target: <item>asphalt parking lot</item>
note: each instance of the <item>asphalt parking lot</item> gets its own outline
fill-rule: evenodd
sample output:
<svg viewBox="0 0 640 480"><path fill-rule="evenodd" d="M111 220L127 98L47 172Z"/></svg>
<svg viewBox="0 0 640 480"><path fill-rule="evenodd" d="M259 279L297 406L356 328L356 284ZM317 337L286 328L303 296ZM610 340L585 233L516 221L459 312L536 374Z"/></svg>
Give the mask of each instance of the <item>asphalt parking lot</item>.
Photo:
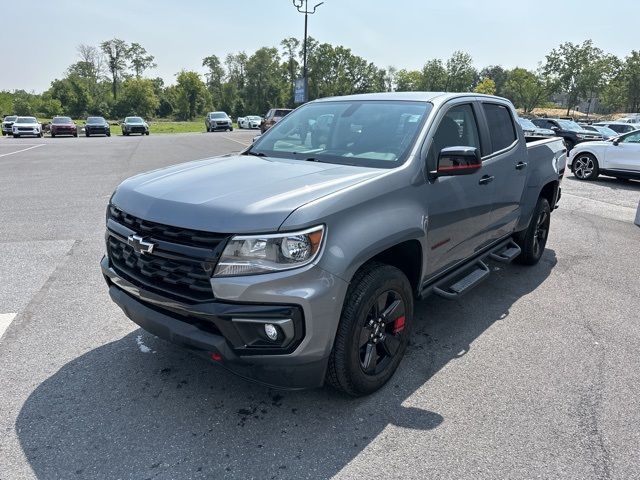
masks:
<svg viewBox="0 0 640 480"><path fill-rule="evenodd" d="M328 389L300 392L279 392L245 382L135 327L110 300L98 264L103 252L104 215L109 196L120 181L136 173L184 161L241 150L256 133L238 130L228 133L161 135L148 137L0 139L0 479L48 478L187 478L290 479L317 478L640 479L640 229L632 224L640 196L640 182L604 178L584 184L567 174L560 208L553 214L550 238L542 261L536 267L491 264L494 276L457 303L433 297L416 305L417 324L409 351L394 378L383 390L367 398L351 400Z"/></svg>

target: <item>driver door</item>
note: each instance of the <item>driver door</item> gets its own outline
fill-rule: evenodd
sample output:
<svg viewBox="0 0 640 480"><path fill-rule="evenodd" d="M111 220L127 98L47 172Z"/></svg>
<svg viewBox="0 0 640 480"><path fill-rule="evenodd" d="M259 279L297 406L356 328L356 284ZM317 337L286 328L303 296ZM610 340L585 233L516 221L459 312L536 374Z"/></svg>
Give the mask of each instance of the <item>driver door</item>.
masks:
<svg viewBox="0 0 640 480"><path fill-rule="evenodd" d="M636 172L640 172L640 131L636 131L620 137L618 145L610 145L607 149L606 160L606 168Z"/></svg>
<svg viewBox="0 0 640 480"><path fill-rule="evenodd" d="M489 229L491 224L495 185L492 178L491 168L483 162L482 167L472 174L455 176L440 176L428 182L425 186L425 200L428 214L427 253L427 276L433 276L472 256L477 249L487 242ZM472 147L482 151L477 118L480 118L477 104L467 99L453 103L436 122L437 126L427 155L427 169L434 172L440 150L449 147Z"/></svg>

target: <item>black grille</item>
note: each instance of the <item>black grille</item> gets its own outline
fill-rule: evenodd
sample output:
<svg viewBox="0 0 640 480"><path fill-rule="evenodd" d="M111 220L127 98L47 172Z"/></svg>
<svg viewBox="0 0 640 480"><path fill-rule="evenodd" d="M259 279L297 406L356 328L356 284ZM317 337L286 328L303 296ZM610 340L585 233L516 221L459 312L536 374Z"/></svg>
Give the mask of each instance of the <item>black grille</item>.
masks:
<svg viewBox="0 0 640 480"><path fill-rule="evenodd" d="M160 224L138 218L123 211L112 205L109 208L109 217L116 222L129 228L139 235L169 242L198 247L211 249L215 249L222 241L226 239L225 235L214 233L188 229Z"/></svg>
<svg viewBox="0 0 640 480"><path fill-rule="evenodd" d="M118 273L134 284L145 289L188 302L212 301L214 297L210 283L210 279L215 262L227 236L222 234L212 233L161 224L141 219L125 212L110 204L108 211L109 219L151 242L160 242L152 254L138 253L126 240L127 234L116 229L107 236L107 252L111 263ZM207 249L189 253L187 247Z"/></svg>
<svg viewBox="0 0 640 480"><path fill-rule="evenodd" d="M190 301L206 301L214 298L209 280L210 276L204 269L202 263L198 261L169 259L159 256L137 253L132 247L113 236L109 236L107 242L108 256L113 267L128 280L139 286Z"/></svg>

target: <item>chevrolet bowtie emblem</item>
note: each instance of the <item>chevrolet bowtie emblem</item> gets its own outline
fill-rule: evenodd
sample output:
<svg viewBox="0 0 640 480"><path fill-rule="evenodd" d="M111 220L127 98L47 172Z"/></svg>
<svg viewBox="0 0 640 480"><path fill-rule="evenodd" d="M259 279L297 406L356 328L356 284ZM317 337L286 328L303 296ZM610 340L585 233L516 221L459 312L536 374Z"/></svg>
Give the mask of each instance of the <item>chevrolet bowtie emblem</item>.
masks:
<svg viewBox="0 0 640 480"><path fill-rule="evenodd" d="M152 254L155 244L147 241L142 237L138 235L130 235L127 240L128 245L129 245L133 248L135 252L143 254Z"/></svg>

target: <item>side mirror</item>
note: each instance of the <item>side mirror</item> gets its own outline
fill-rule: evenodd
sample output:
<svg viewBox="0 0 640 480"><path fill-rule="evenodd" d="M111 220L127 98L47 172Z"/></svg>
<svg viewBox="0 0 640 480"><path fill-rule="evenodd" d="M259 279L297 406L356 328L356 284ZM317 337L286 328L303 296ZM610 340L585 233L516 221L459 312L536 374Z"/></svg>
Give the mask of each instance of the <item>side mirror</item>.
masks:
<svg viewBox="0 0 640 480"><path fill-rule="evenodd" d="M558 131L559 129L559 127L555 126L551 126L550 129L554 131Z"/></svg>
<svg viewBox="0 0 640 480"><path fill-rule="evenodd" d="M446 147L440 151L438 159L437 176L448 176L472 174L479 170L483 164L478 149L474 147L460 146Z"/></svg>
<svg viewBox="0 0 640 480"><path fill-rule="evenodd" d="M619 144L619 139L617 138L612 141L612 142L614 146L618 146Z"/></svg>

